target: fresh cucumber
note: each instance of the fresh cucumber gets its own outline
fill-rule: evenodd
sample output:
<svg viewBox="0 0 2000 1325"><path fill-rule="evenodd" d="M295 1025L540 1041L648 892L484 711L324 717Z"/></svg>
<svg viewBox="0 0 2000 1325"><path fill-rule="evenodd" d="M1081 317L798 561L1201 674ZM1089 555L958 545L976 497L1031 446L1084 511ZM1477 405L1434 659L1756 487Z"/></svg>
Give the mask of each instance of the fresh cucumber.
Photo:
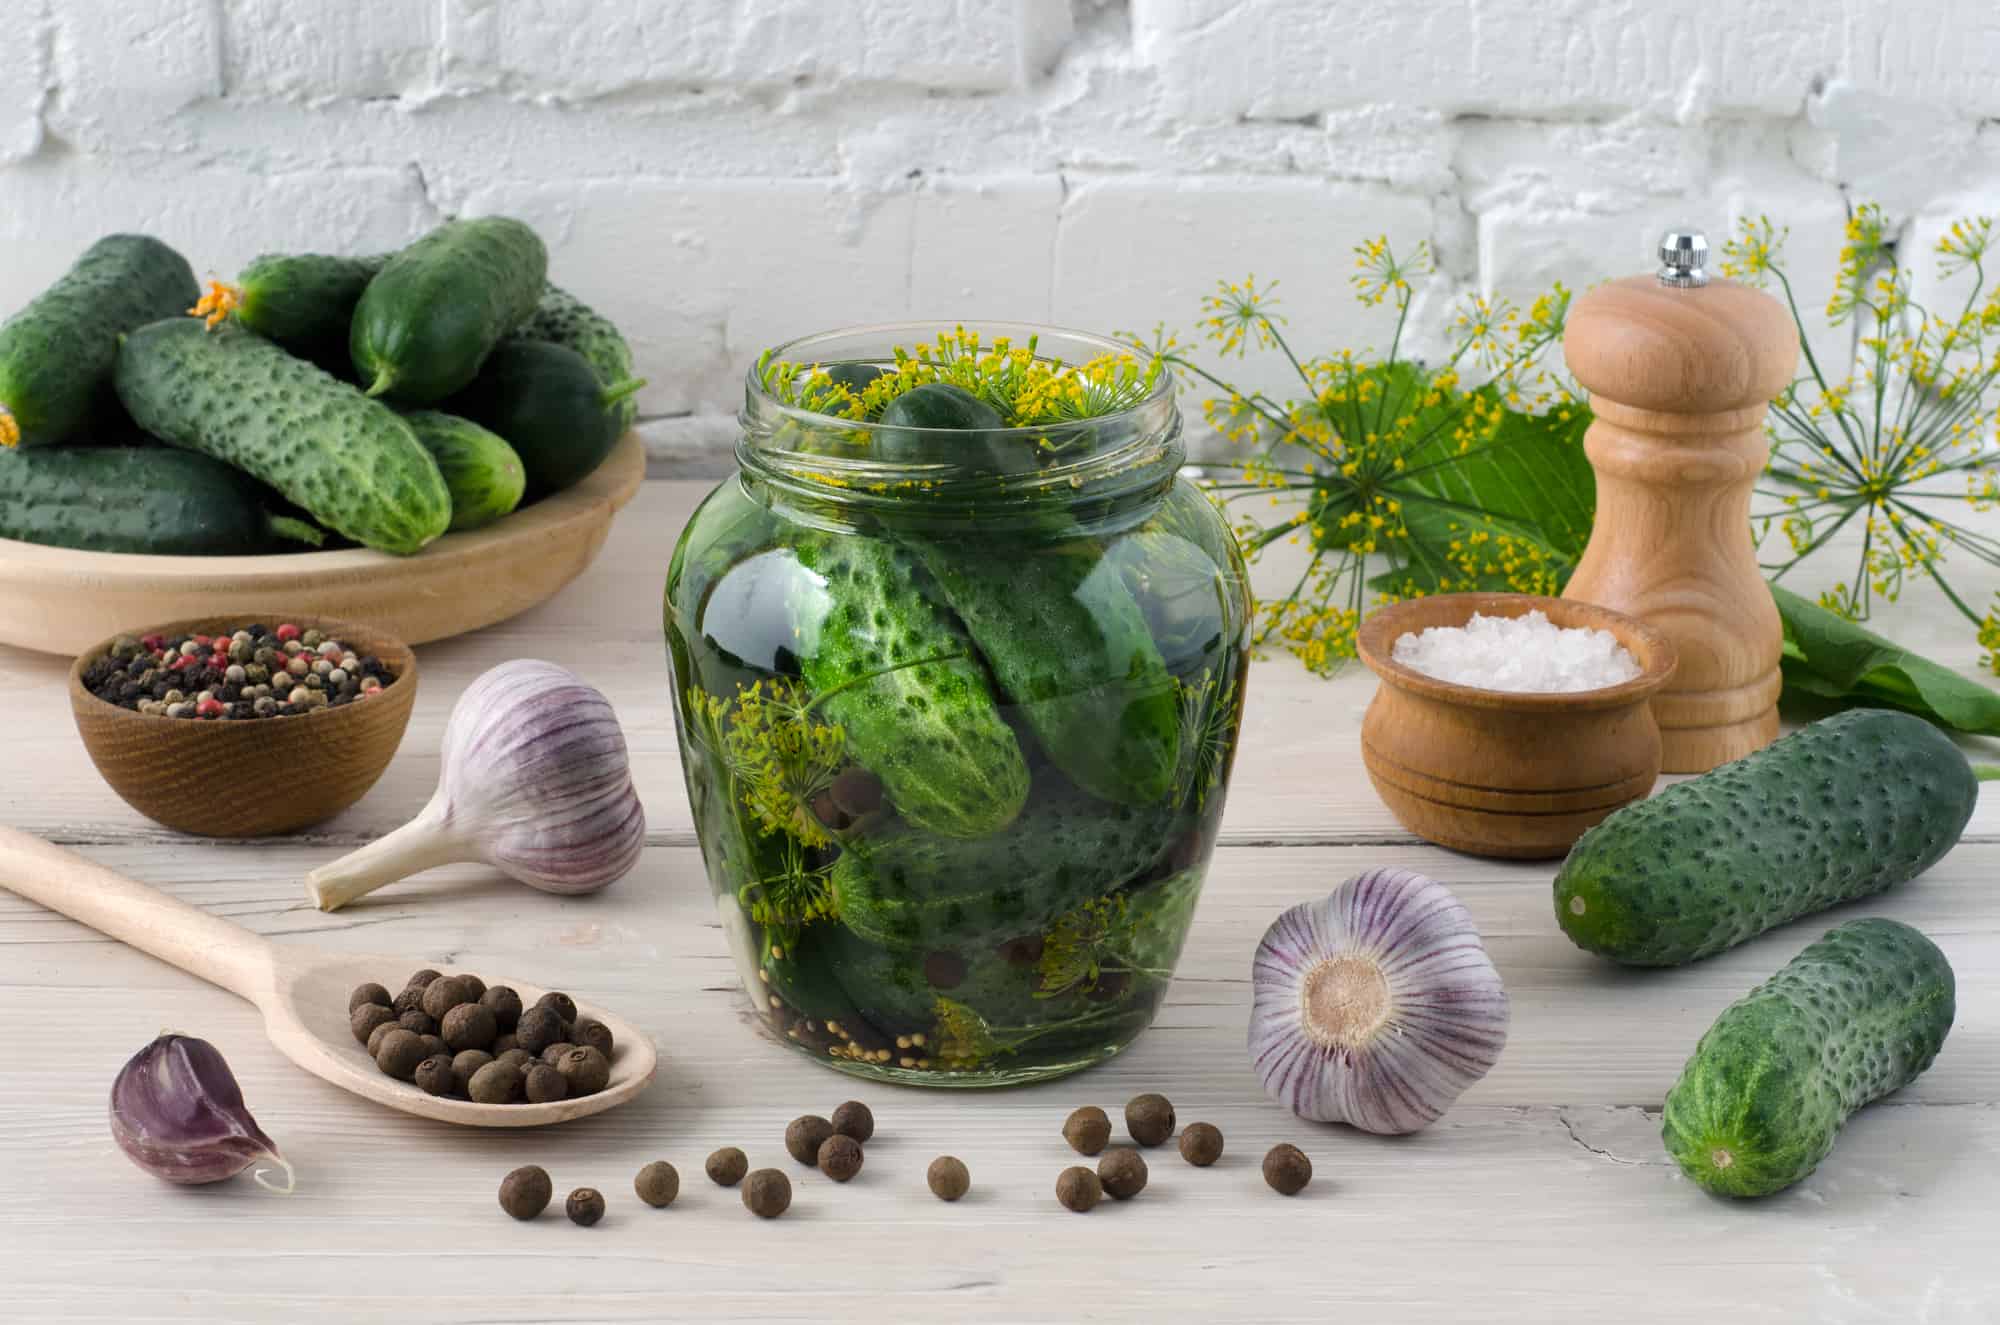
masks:
<svg viewBox="0 0 2000 1325"><path fill-rule="evenodd" d="M517 339L504 342L495 349L471 386L446 405L449 411L481 423L510 442L524 465L530 497L538 498L571 487L596 470L625 432L620 404L644 384L636 378L609 388L602 386L588 361L575 351L550 342Z"/></svg>
<svg viewBox="0 0 2000 1325"><path fill-rule="evenodd" d="M235 285L234 318L248 328L294 353L331 370L345 371L353 314L367 286L389 261L389 254L355 258L314 254L272 254L260 256L242 270Z"/></svg>
<svg viewBox="0 0 2000 1325"><path fill-rule="evenodd" d="M470 384L497 343L532 314L545 286L547 252L540 238L524 223L503 216L447 222L392 257L368 284L355 309L350 331L350 350L354 366L370 396L387 396L406 405L428 405L442 400Z"/></svg>
<svg viewBox="0 0 2000 1325"><path fill-rule="evenodd" d="M84 427L95 409L109 396L120 336L146 323L187 313L201 293L187 261L165 243L143 235L113 235L96 242L61 279L0 327L0 445L32 447L65 441Z"/></svg>
<svg viewBox="0 0 2000 1325"><path fill-rule="evenodd" d="M1866 1104L1908 1084L1928 1068L1943 1044L1955 1016L1955 974L1940 949L1921 932L1891 919L1870 918L1839 925L1721 1015L1703 1037L1664 1104L1663 1138L1666 1149L1687 1175L1711 1193L1739 1197L1768 1196L1805 1178L1828 1153L1847 1117Z"/></svg>
<svg viewBox="0 0 2000 1325"><path fill-rule="evenodd" d="M588 362L602 387L615 391L634 378L631 348L613 323L572 295L552 285L545 288L533 313L512 333L510 337L558 344L577 352ZM620 434L630 429L637 420L637 398L628 394L614 404Z"/></svg>
<svg viewBox="0 0 2000 1325"><path fill-rule="evenodd" d="M805 574L793 578L790 607L802 672L826 718L841 727L850 756L881 779L890 799L905 819L944 837L965 838L992 832L1013 820L1028 796L1027 764L1013 732L1002 719L985 672L963 630L925 585L914 559L894 545L870 537L829 533L801 540L794 553Z"/></svg>
<svg viewBox="0 0 2000 1325"><path fill-rule="evenodd" d="M281 549L287 539L317 544L321 536L307 524L273 514L278 498L246 475L206 456L159 446L69 446L0 453L0 537L52 546L102 552L200 556L257 554Z"/></svg>
<svg viewBox="0 0 2000 1325"><path fill-rule="evenodd" d="M1582 948L1621 963L1652 966L1680 965L1721 952L1778 924L1887 889L1920 874L1956 844L1974 808L1979 783L1965 757L1937 728L1914 716L1885 710L1850 710L1805 727L1767 748L1613 813L1575 843L1554 882L1555 915L1564 932Z"/></svg>
<svg viewBox="0 0 2000 1325"><path fill-rule="evenodd" d="M451 498L437 466L406 422L385 406L246 329L225 324L211 333L199 321L180 316L130 333L120 349L115 377L118 396L138 425L171 444L226 462L269 484L327 527L367 546L398 554L415 553L444 532L451 519Z"/></svg>
<svg viewBox="0 0 2000 1325"><path fill-rule="evenodd" d="M418 439L437 464L450 495L452 511L450 532L464 532L482 528L512 512L521 503L526 477L519 457L505 440L474 422L437 411L420 409L403 415Z"/></svg>

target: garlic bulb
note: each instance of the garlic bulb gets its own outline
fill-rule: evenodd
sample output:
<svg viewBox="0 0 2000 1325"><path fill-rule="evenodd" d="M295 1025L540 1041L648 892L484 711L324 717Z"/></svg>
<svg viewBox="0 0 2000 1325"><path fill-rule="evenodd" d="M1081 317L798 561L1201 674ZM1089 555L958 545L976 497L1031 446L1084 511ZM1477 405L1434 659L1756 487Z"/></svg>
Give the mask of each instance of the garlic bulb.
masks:
<svg viewBox="0 0 2000 1325"><path fill-rule="evenodd" d="M166 1181L188 1186L223 1181L255 1166L254 1181L270 1190L288 1195L294 1188L293 1170L247 1110L239 1086L219 1051L210 1042L165 1032L126 1063L114 1081L110 1099L110 1126L117 1144L140 1168ZM271 1169L283 1173L283 1186L265 1178Z"/></svg>
<svg viewBox="0 0 2000 1325"><path fill-rule="evenodd" d="M455 705L444 735L440 784L423 813L400 829L308 875L308 890L319 909L331 911L382 886L439 864L480 860L541 891L572 895L597 890L629 873L644 846L644 813L632 783L625 741L611 706L602 694L554 663L517 659L478 677Z"/></svg>
<svg viewBox="0 0 2000 1325"><path fill-rule="evenodd" d="M1375 1133L1408 1133L1428 1124L1492 1067L1507 1039L1509 1001L1467 909L1442 885L1413 871L1384 868L1350 878L1322 901L1294 906L1269 927L1254 957L1249 1053L1267 1092L1303 1119L1344 1122Z"/></svg>

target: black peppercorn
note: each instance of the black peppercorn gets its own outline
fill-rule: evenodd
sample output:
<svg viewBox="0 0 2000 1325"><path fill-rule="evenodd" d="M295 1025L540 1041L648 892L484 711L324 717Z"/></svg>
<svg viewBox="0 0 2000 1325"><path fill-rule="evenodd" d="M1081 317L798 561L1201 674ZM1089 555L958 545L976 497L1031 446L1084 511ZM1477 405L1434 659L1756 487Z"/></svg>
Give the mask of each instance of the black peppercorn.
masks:
<svg viewBox="0 0 2000 1325"><path fill-rule="evenodd" d="M524 1079L525 1096L528 1102L537 1104L558 1102L566 1098L570 1093L568 1082L561 1072L547 1064L537 1063L527 1069Z"/></svg>
<svg viewBox="0 0 2000 1325"><path fill-rule="evenodd" d="M439 1020L420 1008L414 1008L401 1014L397 1019L399 1025L417 1035L428 1035L437 1034L440 1028Z"/></svg>
<svg viewBox="0 0 2000 1325"><path fill-rule="evenodd" d="M566 1080L570 1095L580 1096L593 1094L604 1089L610 1078L609 1060L595 1049L585 1046L574 1049L563 1057L557 1065L557 1069Z"/></svg>
<svg viewBox="0 0 2000 1325"><path fill-rule="evenodd" d="M608 1026L594 1019L580 1018L574 1024L572 1037L575 1044L595 1048L608 1059L613 1055L613 1036Z"/></svg>
<svg viewBox="0 0 2000 1325"><path fill-rule="evenodd" d="M510 987L502 985L489 987L479 999L479 1003L494 1014L497 1029L504 1033L513 1031L523 1010L522 1001L517 991Z"/></svg>
<svg viewBox="0 0 2000 1325"><path fill-rule="evenodd" d="M773 1169L762 1169L748 1174L742 1189L742 1197L745 1207L758 1217L768 1219L779 1217L788 1209L792 1194L790 1181L783 1172Z"/></svg>
<svg viewBox="0 0 2000 1325"><path fill-rule="evenodd" d="M407 982L408 987L420 989L441 978L441 973L435 969L424 968L411 975Z"/></svg>
<svg viewBox="0 0 2000 1325"><path fill-rule="evenodd" d="M922 966L927 981L934 988L945 990L956 988L965 978L967 969L965 961L958 954L947 951L936 951L927 955Z"/></svg>
<svg viewBox="0 0 2000 1325"><path fill-rule="evenodd" d="M524 1088L524 1077L520 1069L508 1063L496 1061L479 1068L468 1081L468 1094L475 1103L498 1105L511 1104L521 1098Z"/></svg>
<svg viewBox="0 0 2000 1325"><path fill-rule="evenodd" d="M1108 1117L1102 1109L1095 1106L1085 1106L1072 1111L1063 1126L1062 1135L1074 1150L1083 1155L1094 1156L1100 1153L1109 1142L1111 1127Z"/></svg>
<svg viewBox="0 0 2000 1325"><path fill-rule="evenodd" d="M712 1181L721 1186L734 1186L743 1179L747 1170L747 1158L742 1150L734 1147L726 1147L713 1152L705 1162L705 1172Z"/></svg>
<svg viewBox="0 0 2000 1325"><path fill-rule="evenodd" d="M537 1060L522 1049L514 1048L495 1055L495 1061L507 1064L524 1074Z"/></svg>
<svg viewBox="0 0 2000 1325"><path fill-rule="evenodd" d="M1056 1195L1059 1202L1069 1210L1080 1213L1092 1210L1102 1200L1103 1190L1097 1174L1082 1166L1073 1166L1060 1173L1056 1186Z"/></svg>
<svg viewBox="0 0 2000 1325"><path fill-rule="evenodd" d="M549 1045L563 1040L563 1020L557 1012L540 1004L522 1013L515 1030L518 1046L532 1055L538 1054Z"/></svg>
<svg viewBox="0 0 2000 1325"><path fill-rule="evenodd" d="M442 1038L455 1050L485 1048L491 1044L497 1032L493 1012L477 1003L467 1003L452 1008L443 1019Z"/></svg>
<svg viewBox="0 0 2000 1325"><path fill-rule="evenodd" d="M392 997L383 985L371 982L358 985L350 994L349 1008L350 1014L356 1008L364 1005L375 1004L390 1006Z"/></svg>
<svg viewBox="0 0 2000 1325"><path fill-rule="evenodd" d="M601 1193L591 1188L578 1188L567 1197L565 1209L570 1220L580 1226L589 1227L600 1221L605 1212L605 1202Z"/></svg>
<svg viewBox="0 0 2000 1325"><path fill-rule="evenodd" d="M454 1082L451 1058L441 1055L424 1058L417 1066L413 1075L415 1084L426 1093L435 1096L449 1095L454 1090Z"/></svg>
<svg viewBox="0 0 2000 1325"><path fill-rule="evenodd" d="M955 1202L965 1195L970 1185L969 1172L965 1164L955 1156L940 1156L931 1163L927 1171L927 1182L932 1193L940 1199L949 1202Z"/></svg>
<svg viewBox="0 0 2000 1325"><path fill-rule="evenodd" d="M452 1056L454 1051L440 1036L432 1035L424 1035L419 1037L426 1057L442 1055L448 1058Z"/></svg>
<svg viewBox="0 0 2000 1325"><path fill-rule="evenodd" d="M476 1001L466 996L467 987L461 977L449 976L433 981L425 988L422 1000L423 1011L440 1020L453 1008L463 1003Z"/></svg>
<svg viewBox="0 0 2000 1325"><path fill-rule="evenodd" d="M820 1147L833 1132L832 1124L825 1118L817 1115L803 1115L793 1120L786 1129L784 1143L789 1154L799 1163L810 1166L816 1163Z"/></svg>
<svg viewBox="0 0 2000 1325"><path fill-rule="evenodd" d="M1294 1196L1310 1182L1313 1168L1308 1157L1296 1147L1288 1143L1280 1143L1272 1148L1263 1159L1262 1170L1266 1182L1272 1189L1285 1196Z"/></svg>
<svg viewBox="0 0 2000 1325"><path fill-rule="evenodd" d="M350 1013L350 1028L357 1041L366 1044L372 1032L378 1027L385 1024L395 1024L396 1016L390 1008L375 1004L365 1004L352 1009Z"/></svg>
<svg viewBox="0 0 2000 1325"><path fill-rule="evenodd" d="M851 1100L843 1103L834 1111L830 1120L833 1131L864 1144L872 1139L875 1129L872 1112L866 1104L859 1101Z"/></svg>
<svg viewBox="0 0 2000 1325"><path fill-rule="evenodd" d="M836 775L829 787L829 796L835 806L851 818L860 818L879 810L884 798L884 787L879 777L865 769L855 766L849 766Z"/></svg>
<svg viewBox="0 0 2000 1325"><path fill-rule="evenodd" d="M559 1065L563 1057L579 1046L566 1041L562 1041L545 1047L539 1056L539 1061L554 1066Z"/></svg>
<svg viewBox="0 0 2000 1325"><path fill-rule="evenodd" d="M518 1168L505 1176L499 1190L499 1204L509 1215L519 1220L529 1220L538 1216L548 1205L552 1197L552 1182L548 1173L542 1167L530 1165Z"/></svg>
<svg viewBox="0 0 2000 1325"><path fill-rule="evenodd" d="M417 1066L425 1057L421 1039L415 1034L399 1027L383 1036L379 1043L376 1058L377 1066L384 1074L406 1081L412 1079Z"/></svg>
<svg viewBox="0 0 2000 1325"><path fill-rule="evenodd" d="M1180 1153L1189 1164L1199 1167L1214 1165L1223 1153L1224 1143L1222 1133L1214 1125L1204 1122L1198 1122L1190 1125L1182 1131L1179 1144Z"/></svg>
<svg viewBox="0 0 2000 1325"><path fill-rule="evenodd" d="M574 1000L568 994L557 991L552 991L543 995L536 1003L536 1008L546 1008L554 1011L563 1022L572 1022L576 1020L578 1013Z"/></svg>
<svg viewBox="0 0 2000 1325"><path fill-rule="evenodd" d="M378 1052L381 1039L390 1031L402 1029L395 1021L386 1021L379 1025L370 1033L366 1048L371 1059L375 1057Z"/></svg>
<svg viewBox="0 0 2000 1325"><path fill-rule="evenodd" d="M851 1137L835 1132L826 1138L817 1151L817 1165L825 1175L835 1181L844 1183L856 1175L863 1167L864 1153L862 1145Z"/></svg>
<svg viewBox="0 0 2000 1325"><path fill-rule="evenodd" d="M1175 1128L1175 1113L1172 1105L1164 1096L1156 1093L1147 1093L1134 1097L1125 1107L1125 1120L1128 1132L1141 1146L1157 1146L1171 1136Z"/></svg>
<svg viewBox="0 0 2000 1325"><path fill-rule="evenodd" d="M463 1094L467 1092L470 1079L478 1070L494 1060L489 1053L479 1050L465 1050L453 1056L452 1065L455 1092Z"/></svg>
<svg viewBox="0 0 2000 1325"><path fill-rule="evenodd" d="M997 951L1002 960L1011 966L1024 968L1038 966L1045 948L1045 939L1040 933L1010 940L1001 944Z"/></svg>
<svg viewBox="0 0 2000 1325"><path fill-rule="evenodd" d="M1118 1200L1128 1200L1139 1194L1147 1184L1149 1174L1146 1163L1136 1150L1121 1147L1108 1152L1100 1161L1096 1172L1104 1191Z"/></svg>
<svg viewBox="0 0 2000 1325"><path fill-rule="evenodd" d="M672 1164L664 1161L654 1161L644 1166L636 1175L634 1185L636 1194L648 1205L657 1208L668 1206L676 1199L679 1188L679 1175Z"/></svg>

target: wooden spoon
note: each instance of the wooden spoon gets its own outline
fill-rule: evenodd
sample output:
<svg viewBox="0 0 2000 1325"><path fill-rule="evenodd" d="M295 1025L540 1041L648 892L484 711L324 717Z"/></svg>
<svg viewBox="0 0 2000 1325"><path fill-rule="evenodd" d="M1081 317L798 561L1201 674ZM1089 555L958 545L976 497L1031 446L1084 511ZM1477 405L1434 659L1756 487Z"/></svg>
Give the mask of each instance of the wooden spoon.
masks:
<svg viewBox="0 0 2000 1325"><path fill-rule="evenodd" d="M33 836L0 827L0 885L251 1001L264 1015L268 1038L298 1066L352 1093L411 1114L469 1126L494 1127L541 1126L599 1113L635 1097L652 1080L658 1064L655 1046L639 1029L597 1007L578 1003L579 1011L604 1023L612 1031L614 1048L609 1084L599 1092L551 1103L491 1105L429 1095L412 1084L383 1075L348 1029L347 1000L354 986L371 981L393 980L421 964L405 958L327 952L279 944ZM548 990L507 979L529 1006Z"/></svg>

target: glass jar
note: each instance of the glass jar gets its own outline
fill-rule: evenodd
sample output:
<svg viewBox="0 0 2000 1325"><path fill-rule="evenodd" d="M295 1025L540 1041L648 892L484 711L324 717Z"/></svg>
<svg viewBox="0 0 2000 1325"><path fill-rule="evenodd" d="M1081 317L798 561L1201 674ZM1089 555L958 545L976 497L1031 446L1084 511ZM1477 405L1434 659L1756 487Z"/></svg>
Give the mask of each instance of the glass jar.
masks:
<svg viewBox="0 0 2000 1325"><path fill-rule="evenodd" d="M1021 429L865 424L784 403L762 364L748 380L736 474L706 498L683 533L667 576L665 618L684 771L707 871L747 989L775 1033L842 1072L911 1084L979 1087L1054 1078L1115 1055L1148 1025L1166 992L1190 922L1222 813L1243 701L1248 609L1243 563L1216 508L1177 473L1184 456L1170 375L1128 383L1113 412ZM893 349L936 336L929 324L865 328L800 339L766 356L860 385L894 362ZM986 326L1047 366L1131 355L1110 340L1031 327Z"/></svg>

